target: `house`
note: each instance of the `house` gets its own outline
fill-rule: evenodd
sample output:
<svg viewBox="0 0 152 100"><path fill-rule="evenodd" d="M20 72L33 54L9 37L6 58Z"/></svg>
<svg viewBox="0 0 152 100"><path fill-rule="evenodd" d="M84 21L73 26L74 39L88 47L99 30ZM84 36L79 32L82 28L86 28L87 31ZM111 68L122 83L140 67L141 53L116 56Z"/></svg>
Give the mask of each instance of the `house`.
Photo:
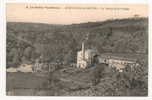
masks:
<svg viewBox="0 0 152 100"><path fill-rule="evenodd" d="M32 67L32 65L24 64L21 65L17 68L13 68L11 67L6 69L7 72L25 72L23 73L33 72Z"/></svg>
<svg viewBox="0 0 152 100"><path fill-rule="evenodd" d="M33 65L23 64L21 66L17 68L18 73L19 72L23 72L25 73L29 72L33 72L33 68L32 70Z"/></svg>

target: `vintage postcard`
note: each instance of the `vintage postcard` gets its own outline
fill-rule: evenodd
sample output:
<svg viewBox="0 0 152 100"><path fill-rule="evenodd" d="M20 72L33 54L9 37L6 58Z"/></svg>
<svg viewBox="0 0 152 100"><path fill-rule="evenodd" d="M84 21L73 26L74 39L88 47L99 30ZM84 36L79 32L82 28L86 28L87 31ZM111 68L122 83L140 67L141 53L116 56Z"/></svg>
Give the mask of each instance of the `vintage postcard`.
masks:
<svg viewBox="0 0 152 100"><path fill-rule="evenodd" d="M148 96L148 5L144 4L66 4L32 3L7 3L6 6L7 36L6 51L7 56L6 75L6 95L9 96Z"/></svg>

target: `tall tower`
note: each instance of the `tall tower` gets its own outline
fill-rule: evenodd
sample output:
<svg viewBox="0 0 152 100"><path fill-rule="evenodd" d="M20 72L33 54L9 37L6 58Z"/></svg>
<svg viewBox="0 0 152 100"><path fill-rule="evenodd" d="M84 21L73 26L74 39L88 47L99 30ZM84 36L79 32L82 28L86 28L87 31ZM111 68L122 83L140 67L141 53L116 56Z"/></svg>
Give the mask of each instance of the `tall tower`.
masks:
<svg viewBox="0 0 152 100"><path fill-rule="evenodd" d="M82 58L84 61L85 57L85 45L83 41L82 43Z"/></svg>
<svg viewBox="0 0 152 100"><path fill-rule="evenodd" d="M89 34L89 33L85 35L83 40L82 43L82 59L85 60L85 55L86 57L85 52L85 48L86 50L85 46L85 42L88 40Z"/></svg>

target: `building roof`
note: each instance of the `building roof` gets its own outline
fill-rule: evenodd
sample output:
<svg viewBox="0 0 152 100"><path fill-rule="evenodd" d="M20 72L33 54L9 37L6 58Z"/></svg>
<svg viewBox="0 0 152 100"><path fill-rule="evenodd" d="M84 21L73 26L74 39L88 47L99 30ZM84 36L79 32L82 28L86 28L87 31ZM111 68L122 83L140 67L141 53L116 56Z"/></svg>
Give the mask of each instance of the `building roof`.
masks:
<svg viewBox="0 0 152 100"><path fill-rule="evenodd" d="M123 55L117 54L101 54L100 56L104 58L114 59L118 60L122 60L129 61L136 62L137 59L133 57L129 57L128 55L124 54Z"/></svg>
<svg viewBox="0 0 152 100"><path fill-rule="evenodd" d="M96 52L97 54L97 50L93 49L85 49L85 52ZM83 52L81 51L83 50L79 51L77 52Z"/></svg>

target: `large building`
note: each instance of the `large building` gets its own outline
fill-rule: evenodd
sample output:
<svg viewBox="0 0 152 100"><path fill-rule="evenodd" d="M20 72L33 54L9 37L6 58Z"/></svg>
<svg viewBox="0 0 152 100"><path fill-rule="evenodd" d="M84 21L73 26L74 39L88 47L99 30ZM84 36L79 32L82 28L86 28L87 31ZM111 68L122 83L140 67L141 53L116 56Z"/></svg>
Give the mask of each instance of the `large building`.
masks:
<svg viewBox="0 0 152 100"><path fill-rule="evenodd" d="M104 63L108 65L110 66L108 67L112 67L115 68L120 72L121 72L127 67L125 66L130 66L131 68L135 67L139 65L136 61L136 59L133 59L125 57L116 56L112 56L112 54L110 55L102 54L98 54L97 50L91 49L86 49L85 46L84 42L82 42L82 50L80 51L78 51L77 56L77 68L84 68L84 69L88 67L91 67L97 64L98 63Z"/></svg>
<svg viewBox="0 0 152 100"><path fill-rule="evenodd" d="M140 65L136 62L136 59L127 58L126 56L126 58L117 56L113 56L105 55L104 56L102 55L99 57L103 60L98 61L101 63L105 63L109 65L109 67L116 68L119 72L123 72L123 70L127 67L125 66L130 66L131 69Z"/></svg>
<svg viewBox="0 0 152 100"><path fill-rule="evenodd" d="M94 66L92 65L95 64L97 61L97 51L92 49L85 49L85 45L83 41L82 46L82 50L77 53L77 67L80 68L86 68L90 66Z"/></svg>

